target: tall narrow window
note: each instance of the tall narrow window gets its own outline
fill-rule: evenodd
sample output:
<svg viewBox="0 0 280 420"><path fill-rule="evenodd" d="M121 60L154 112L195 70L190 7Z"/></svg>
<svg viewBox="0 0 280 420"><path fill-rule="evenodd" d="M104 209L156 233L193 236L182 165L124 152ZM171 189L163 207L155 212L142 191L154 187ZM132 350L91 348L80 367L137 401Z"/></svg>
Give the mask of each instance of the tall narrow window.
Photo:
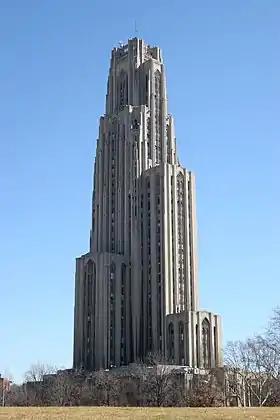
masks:
<svg viewBox="0 0 280 420"><path fill-rule="evenodd" d="M174 209L173 210L174 204L174 198L173 200L174 194L174 187L173 189L174 183L174 178L171 174L170 180L171 200L170 207L171 205L171 228L172 246L171 250L172 254L171 259L172 257L172 268L173 266L172 273L172 280L173 300L173 311L175 314L176 310L176 300L177 302L176 296L176 292L177 274L175 270L176 265L175 263L174 240L175 230Z"/></svg>
<svg viewBox="0 0 280 420"><path fill-rule="evenodd" d="M150 185L150 181L148 177L146 180L147 208L148 218L147 241L147 259L148 263L147 268L147 301L148 299L147 306L147 318L148 322L147 339L147 343L148 351L152 351L152 284L151 271L152 273L151 266L151 214Z"/></svg>
<svg viewBox="0 0 280 420"><path fill-rule="evenodd" d="M87 345L86 365L87 369L91 369L93 366L93 359L92 361L93 353L93 328L92 330L93 325L94 307L93 303L95 302L94 289L94 285L93 283L95 279L93 277L95 264L90 260L89 260L86 267L86 274L85 278L87 289L87 325L86 329L87 333L86 335L87 339Z"/></svg>
<svg viewBox="0 0 280 420"><path fill-rule="evenodd" d="M117 247L116 240L116 228L117 220L116 222L117 208L117 179L118 181L117 173L118 169L116 164L118 163L116 158L117 154L116 152L119 145L119 124L118 120L114 119L112 123L111 144L111 219L110 217L111 223L111 230L110 234L111 242L110 248L111 252L115 252Z"/></svg>
<svg viewBox="0 0 280 420"><path fill-rule="evenodd" d="M120 247L119 249L120 253L124 253L125 249L125 245L126 225L127 224L125 216L125 197L126 199L124 184L125 186L126 166L125 162L126 148L126 126L123 124L120 129L121 129L120 137L121 141L119 147L120 152L121 150L121 158L118 163L119 167L120 180L119 183L120 205L118 206L118 210L120 214L121 237L120 240Z"/></svg>
<svg viewBox="0 0 280 420"><path fill-rule="evenodd" d="M88 349L88 326L87 322L88 312L88 301L87 296L88 292L87 275L87 268L85 267L83 282L83 313L84 317L82 325L83 333L83 345L82 354L83 352L82 363L84 369L86 366L87 357Z"/></svg>
<svg viewBox="0 0 280 420"><path fill-rule="evenodd" d="M147 119L147 149L148 159L152 159L151 141L151 119L149 116Z"/></svg>
<svg viewBox="0 0 280 420"><path fill-rule="evenodd" d="M124 106L128 104L128 77L127 73L122 70L121 71L118 78L118 84L117 82L118 88L118 96L119 108L122 109L123 109Z"/></svg>
<svg viewBox="0 0 280 420"><path fill-rule="evenodd" d="M121 333L120 354L120 362L123 366L126 362L126 306L125 308L126 302L125 296L126 284L126 265L123 263L121 267Z"/></svg>
<svg viewBox="0 0 280 420"><path fill-rule="evenodd" d="M216 326L214 326L213 332L214 348L214 355L215 367L216 367L218 363L217 356L217 337Z"/></svg>
<svg viewBox="0 0 280 420"><path fill-rule="evenodd" d="M177 239L178 271L178 277L179 299L179 312L184 311L185 309L185 261L184 257L185 245L185 216L184 211L185 205L184 182L184 178L182 173L179 173L177 177Z"/></svg>
<svg viewBox="0 0 280 420"><path fill-rule="evenodd" d="M167 120L166 128L166 132L167 150L167 163L172 164L172 151L173 153L172 146L171 138L170 125L170 115Z"/></svg>
<svg viewBox="0 0 280 420"><path fill-rule="evenodd" d="M128 231L128 237L129 255L130 259L131 257L131 241L132 239L131 235L132 231L131 233L132 226L131 228L132 220L132 203L131 194L129 194L128 197Z"/></svg>
<svg viewBox="0 0 280 420"><path fill-rule="evenodd" d="M132 303L131 284L131 280L132 274L131 265L130 265L127 271L128 271L128 276L126 277L127 281L129 297L129 321L128 325L129 333L129 362L133 362L134 348L133 334L132 327Z"/></svg>
<svg viewBox="0 0 280 420"><path fill-rule="evenodd" d="M150 75L146 74L145 79L145 97L146 95L145 101L145 103L148 107L149 101L149 76Z"/></svg>
<svg viewBox="0 0 280 420"><path fill-rule="evenodd" d="M161 251L162 247L161 238L161 189L160 174L156 174L156 192L155 190L156 195L155 205L156 215L156 260L157 282L157 294L158 308L157 312L158 316L158 332L159 346L161 351L163 351L162 323L163 301L162 296L163 292L162 283L162 271Z"/></svg>
<svg viewBox="0 0 280 420"><path fill-rule="evenodd" d="M162 90L161 83L161 73L157 70L155 73L155 127L155 163L158 164L161 162L162 158L161 135L162 135L161 124L161 88Z"/></svg>
<svg viewBox="0 0 280 420"><path fill-rule="evenodd" d="M125 100L125 105L128 105L128 75L126 72L124 78L125 88L125 92L124 96Z"/></svg>
<svg viewBox="0 0 280 420"><path fill-rule="evenodd" d="M192 246L193 242L192 233L192 203L191 186L191 182L192 181L188 180L188 232L189 252L189 261L190 281L190 302L191 310L195 310L194 305L193 298L194 300L193 292L194 294L193 285L193 280L194 276L193 269L194 269L193 264L193 253Z"/></svg>
<svg viewBox="0 0 280 420"><path fill-rule="evenodd" d="M196 345L196 367L201 367L200 354L200 345L199 332L199 328L197 323L196 325L195 333Z"/></svg>
<svg viewBox="0 0 280 420"><path fill-rule="evenodd" d="M168 326L168 349L169 359L170 363L174 363L175 361L175 357L174 340L174 325L171 321Z"/></svg>
<svg viewBox="0 0 280 420"><path fill-rule="evenodd" d="M95 343L95 327L94 322L95 324L96 308L96 265L94 261L93 263L93 267L92 286L92 322L93 326L92 337L92 360L93 366L91 367L94 367L95 359L94 349Z"/></svg>
<svg viewBox="0 0 280 420"><path fill-rule="evenodd" d="M184 351L184 326L183 322L180 322L179 325L179 358L179 362L182 366L183 365L185 364Z"/></svg>
<svg viewBox="0 0 280 420"><path fill-rule="evenodd" d="M203 361L203 365L205 369L206 369L210 368L211 364L210 345L210 324L207 318L205 318L202 323L202 343Z"/></svg>
<svg viewBox="0 0 280 420"><path fill-rule="evenodd" d="M110 271L110 323L110 365L113 366L115 365L115 279L116 281L115 274L115 264L111 262Z"/></svg>
<svg viewBox="0 0 280 420"><path fill-rule="evenodd" d="M142 192L140 199L140 234L141 250L140 254L141 260L141 319L143 320L140 325L140 333L139 354L140 358L143 358L145 353L145 338L146 330L145 325L147 325L145 321L146 319L146 303L145 299L146 299L145 293L146 285L146 274L144 271L145 266L144 261L146 258L145 251L146 253L146 247L144 247L144 228L145 226L143 217L144 199L144 195Z"/></svg>

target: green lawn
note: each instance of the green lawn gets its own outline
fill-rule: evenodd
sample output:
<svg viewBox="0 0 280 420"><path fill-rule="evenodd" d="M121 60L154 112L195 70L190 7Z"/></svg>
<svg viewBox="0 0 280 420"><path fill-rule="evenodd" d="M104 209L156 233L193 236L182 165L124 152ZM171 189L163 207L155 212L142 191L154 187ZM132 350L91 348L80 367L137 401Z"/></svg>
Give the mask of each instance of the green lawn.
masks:
<svg viewBox="0 0 280 420"><path fill-rule="evenodd" d="M280 408L255 408L247 409L225 408L216 409L212 408L203 409L199 408L195 409L185 408L146 408L92 407L83 407L59 408L55 407L47 408L10 408L0 408L0 420L7 419L23 419L27 420L56 419L64 420L89 419L99 420L114 419L168 419L199 419L214 420L221 419L228 420L232 419L265 420L280 420Z"/></svg>

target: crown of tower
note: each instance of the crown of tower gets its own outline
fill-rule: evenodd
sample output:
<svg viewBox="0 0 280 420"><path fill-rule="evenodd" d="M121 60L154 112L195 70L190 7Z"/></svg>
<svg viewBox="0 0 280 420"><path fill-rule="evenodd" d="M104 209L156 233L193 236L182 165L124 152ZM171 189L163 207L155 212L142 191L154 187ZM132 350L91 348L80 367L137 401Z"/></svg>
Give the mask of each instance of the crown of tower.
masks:
<svg viewBox="0 0 280 420"><path fill-rule="evenodd" d="M162 53L161 49L155 46L152 46L146 43L143 39L135 37L135 38L128 39L127 45L120 42L118 47L114 47L112 50L112 59L118 60L122 60L126 57L132 52L134 57L139 59L139 63L152 59L162 62Z"/></svg>

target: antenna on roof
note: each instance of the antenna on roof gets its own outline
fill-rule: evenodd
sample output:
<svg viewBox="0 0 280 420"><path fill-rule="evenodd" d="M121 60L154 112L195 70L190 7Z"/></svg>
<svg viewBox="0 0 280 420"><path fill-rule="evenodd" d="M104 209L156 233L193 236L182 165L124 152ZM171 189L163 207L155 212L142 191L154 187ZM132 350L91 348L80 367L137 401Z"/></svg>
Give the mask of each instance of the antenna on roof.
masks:
<svg viewBox="0 0 280 420"><path fill-rule="evenodd" d="M137 38L138 34L138 31L137 22L135 19L134 24L135 35Z"/></svg>

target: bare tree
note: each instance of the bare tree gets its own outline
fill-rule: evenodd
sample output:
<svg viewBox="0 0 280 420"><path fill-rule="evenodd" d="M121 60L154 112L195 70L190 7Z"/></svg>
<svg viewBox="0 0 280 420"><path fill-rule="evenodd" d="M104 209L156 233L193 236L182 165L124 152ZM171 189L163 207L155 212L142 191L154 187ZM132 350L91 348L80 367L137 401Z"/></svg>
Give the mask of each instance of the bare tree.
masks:
<svg viewBox="0 0 280 420"><path fill-rule="evenodd" d="M5 405L10 406L26 406L27 404L27 397L25 387L21 385L12 384L11 387L10 391L6 394L6 398Z"/></svg>
<svg viewBox="0 0 280 420"><path fill-rule="evenodd" d="M99 402L101 405L105 405L109 406L112 405L116 405L120 392L121 387L121 383L120 379L116 373L112 371L98 371L94 376L95 392L97 393Z"/></svg>
<svg viewBox="0 0 280 420"><path fill-rule="evenodd" d="M48 392L49 395L48 400L51 405L57 405L61 406L66 405L71 405L72 390L74 383L68 375L64 373L58 373L55 377L51 383L49 383Z"/></svg>
<svg viewBox="0 0 280 420"><path fill-rule="evenodd" d="M6 404L7 395L8 395L11 390L12 380L12 379L11 375L6 373L3 379L0 376L0 401L2 406L5 406Z"/></svg>
<svg viewBox="0 0 280 420"><path fill-rule="evenodd" d="M170 365L162 355L158 353L154 354L150 353L144 361L144 363L138 365L138 376L140 376L142 385L141 388L142 400L145 405L157 406L180 405L182 401L184 392L183 379L183 375L177 372L172 365Z"/></svg>
<svg viewBox="0 0 280 420"><path fill-rule="evenodd" d="M46 375L53 375L56 373L56 369L52 366L39 363L35 363L37 364L33 364L25 374L25 389L27 400L28 405L42 405L49 404L50 394L49 396L50 389L50 385L49 381L44 380Z"/></svg>
<svg viewBox="0 0 280 420"><path fill-rule="evenodd" d="M265 334L257 336L258 341L263 350L262 354L264 367L266 371L269 371L275 381L280 381L280 307L274 309L273 313L269 321L268 325L266 329Z"/></svg>
<svg viewBox="0 0 280 420"><path fill-rule="evenodd" d="M28 382L35 382L42 381L45 375L51 374L55 374L57 370L56 368L52 366L47 364L43 364L39 362L35 363L37 364L32 364L29 369L25 374L25 381Z"/></svg>
<svg viewBox="0 0 280 420"><path fill-rule="evenodd" d="M224 400L225 400L223 392L212 384L206 381L201 382L190 391L187 397L186 401L188 406L193 407L220 407L224 405Z"/></svg>
<svg viewBox="0 0 280 420"><path fill-rule="evenodd" d="M263 349L262 356L262 361L264 369L272 378L272 382L273 390L271 394L265 404L265 405L280 406L280 307L276 307L273 311L264 334L258 336L257 339L261 345Z"/></svg>
<svg viewBox="0 0 280 420"><path fill-rule="evenodd" d="M127 375L120 377L120 393L119 397L118 402L121 406L131 406L135 407L141 405L142 398L141 391L141 382L139 376L135 375L135 373L131 373Z"/></svg>
<svg viewBox="0 0 280 420"><path fill-rule="evenodd" d="M264 337L267 343L271 349L273 349L280 357L280 307L276 307L273 311L272 315L269 321Z"/></svg>
<svg viewBox="0 0 280 420"><path fill-rule="evenodd" d="M272 370L268 369L268 365L273 364L273 360L266 359L269 355L266 348L258 338L249 339L244 342L239 341L233 342L229 342L225 350L225 363L228 367L227 376L227 384L231 392L235 395L242 405L252 405L263 406L271 395L274 389Z"/></svg>

